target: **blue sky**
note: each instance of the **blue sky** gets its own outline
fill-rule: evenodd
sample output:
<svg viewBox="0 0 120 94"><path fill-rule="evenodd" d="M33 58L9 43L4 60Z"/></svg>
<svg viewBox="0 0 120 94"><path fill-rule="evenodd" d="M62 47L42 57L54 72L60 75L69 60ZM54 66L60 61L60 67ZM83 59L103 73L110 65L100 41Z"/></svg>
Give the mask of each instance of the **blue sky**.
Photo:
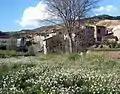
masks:
<svg viewBox="0 0 120 94"><path fill-rule="evenodd" d="M43 25L43 21L46 19L48 19L53 18L47 13L46 9L46 5L38 1L41 1L39 0L0 0L0 31L14 31L24 29L29 29L38 27ZM101 0L103 1L99 2L99 7L96 9L94 9L94 15L105 14L107 14L115 16L120 16L120 11L119 13L120 5L120 0Z"/></svg>

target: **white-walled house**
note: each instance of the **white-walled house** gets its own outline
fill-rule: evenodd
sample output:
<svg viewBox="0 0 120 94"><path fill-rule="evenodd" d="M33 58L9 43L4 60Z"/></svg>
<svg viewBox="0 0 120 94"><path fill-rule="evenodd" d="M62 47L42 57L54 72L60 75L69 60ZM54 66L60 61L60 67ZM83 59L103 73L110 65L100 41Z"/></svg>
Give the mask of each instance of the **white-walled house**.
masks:
<svg viewBox="0 0 120 94"><path fill-rule="evenodd" d="M118 40L118 43L120 43L120 25L116 26L115 26L112 31L114 36L117 36Z"/></svg>

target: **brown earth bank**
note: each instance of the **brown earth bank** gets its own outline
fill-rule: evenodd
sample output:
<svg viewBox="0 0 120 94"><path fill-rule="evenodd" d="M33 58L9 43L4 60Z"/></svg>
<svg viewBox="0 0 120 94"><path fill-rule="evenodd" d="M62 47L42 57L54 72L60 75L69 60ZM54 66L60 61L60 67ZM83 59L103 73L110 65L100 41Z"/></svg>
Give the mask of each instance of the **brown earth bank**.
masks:
<svg viewBox="0 0 120 94"><path fill-rule="evenodd" d="M120 51L105 51L104 53L106 57L108 57L116 59L120 59Z"/></svg>

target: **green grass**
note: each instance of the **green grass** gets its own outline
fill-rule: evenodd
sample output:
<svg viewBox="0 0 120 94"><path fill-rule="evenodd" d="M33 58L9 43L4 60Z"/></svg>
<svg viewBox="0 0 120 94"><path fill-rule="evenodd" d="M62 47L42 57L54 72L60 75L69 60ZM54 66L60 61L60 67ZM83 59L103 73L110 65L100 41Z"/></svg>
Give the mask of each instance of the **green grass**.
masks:
<svg viewBox="0 0 120 94"><path fill-rule="evenodd" d="M113 59L106 56L105 56L104 52L91 52L87 54L85 55L87 56L80 56L82 55L76 53L70 54L54 54L42 55L38 55L34 57L13 57L4 59L0 59L0 94L28 94L50 94L48 93L55 94L67 94L65 93L72 94L94 94L92 93L99 94L119 94L120 92L120 84L119 86L120 80L120 60L118 59Z"/></svg>
<svg viewBox="0 0 120 94"><path fill-rule="evenodd" d="M23 52L18 52L14 50L0 50L0 58L8 57L19 56L24 56L26 54Z"/></svg>
<svg viewBox="0 0 120 94"><path fill-rule="evenodd" d="M92 48L94 49L89 49L92 51L120 51L120 48Z"/></svg>

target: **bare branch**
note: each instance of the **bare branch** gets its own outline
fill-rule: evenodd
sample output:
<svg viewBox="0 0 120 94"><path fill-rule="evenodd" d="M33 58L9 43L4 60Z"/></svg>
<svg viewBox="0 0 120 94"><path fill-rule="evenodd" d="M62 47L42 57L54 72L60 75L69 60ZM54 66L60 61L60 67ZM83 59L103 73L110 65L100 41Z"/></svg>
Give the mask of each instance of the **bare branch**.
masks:
<svg viewBox="0 0 120 94"><path fill-rule="evenodd" d="M71 36L71 33L76 31L76 30L81 32L80 36L81 34L81 38L83 34L83 30L81 30L81 19L86 17L87 13L90 12L91 9L95 7L95 4L99 1L97 0L46 0L46 4L48 5L48 10L58 17L64 25L63 25L66 29L66 31L71 39L72 34ZM71 40L70 40L71 42L73 41ZM83 37L82 39L84 39Z"/></svg>

